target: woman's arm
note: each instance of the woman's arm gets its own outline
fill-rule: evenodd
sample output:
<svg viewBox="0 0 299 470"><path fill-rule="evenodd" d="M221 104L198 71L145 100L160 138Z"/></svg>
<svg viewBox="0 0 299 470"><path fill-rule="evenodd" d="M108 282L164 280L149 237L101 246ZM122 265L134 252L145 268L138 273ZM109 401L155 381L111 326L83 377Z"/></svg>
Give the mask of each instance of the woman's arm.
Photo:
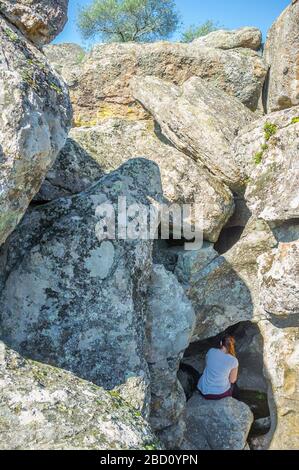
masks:
<svg viewBox="0 0 299 470"><path fill-rule="evenodd" d="M237 382L238 372L238 367L233 369L232 369L230 373L229 378L231 384L235 384Z"/></svg>

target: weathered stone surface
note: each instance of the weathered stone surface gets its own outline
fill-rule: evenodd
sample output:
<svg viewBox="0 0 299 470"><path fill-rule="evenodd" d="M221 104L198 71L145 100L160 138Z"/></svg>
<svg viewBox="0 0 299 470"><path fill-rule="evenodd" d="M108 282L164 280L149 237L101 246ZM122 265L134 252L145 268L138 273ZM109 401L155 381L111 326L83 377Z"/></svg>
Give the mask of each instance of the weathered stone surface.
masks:
<svg viewBox="0 0 299 470"><path fill-rule="evenodd" d="M180 359L184 351L188 347L192 334L195 321L195 316L193 308L184 291L173 274L166 271L162 265L154 265L149 284L147 306L147 321L146 325L147 347L146 358L149 364L151 379L151 410L150 421L154 429L160 433L161 441L167 433L167 440L166 445L171 442L172 448L177 448L181 443L185 434L184 417L186 398L177 376ZM171 434L166 432L166 428L171 428Z"/></svg>
<svg viewBox="0 0 299 470"><path fill-rule="evenodd" d="M299 130L299 106L290 109L272 113L254 122L245 128L234 141L233 146L234 159L239 167L244 167L241 171L244 178L248 177L248 184L245 197L249 208L255 216L270 221L288 220L299 217L299 161L298 152Z"/></svg>
<svg viewBox="0 0 299 470"><path fill-rule="evenodd" d="M299 412L298 408L299 398L299 376L298 372L299 368L299 330L298 326L290 326L283 328L277 327L268 321L264 321L259 324L264 340L264 361L265 365L264 372L269 381L269 400L271 412L271 422L272 424L270 432L263 444L265 446L272 450L296 450L299 446Z"/></svg>
<svg viewBox="0 0 299 470"><path fill-rule="evenodd" d="M7 343L27 356L66 369L107 389L116 389L129 401L146 414L149 402L148 370L144 355L144 333L146 289L152 265L151 257L152 240L99 240L96 235L102 217L96 211L101 203L112 203L117 214L118 196L126 197L128 205L138 202L148 206L152 201L158 203L161 197L161 186L159 170L155 163L142 159L135 159L126 163L118 170L103 178L88 190L70 198L63 198L37 208L27 214L2 251L6 264L2 280L4 285L1 300L1 336Z"/></svg>
<svg viewBox="0 0 299 470"><path fill-rule="evenodd" d="M227 50L227 49L246 48L254 50L259 50L261 46L262 42L262 35L261 31L257 28L251 27L245 27L234 30L218 30L210 33L205 36L199 38L194 40L192 44L201 47L205 46L208 47L212 47Z"/></svg>
<svg viewBox="0 0 299 470"><path fill-rule="evenodd" d="M0 0L0 12L12 23L17 26L28 39L39 46L49 43L62 31L67 19L68 0Z"/></svg>
<svg viewBox="0 0 299 470"><path fill-rule="evenodd" d="M76 87L78 78L81 72L82 68L83 61L85 60L86 52L80 45L72 43L54 44L48 45L43 48L43 51L51 64L55 69L64 79L67 83L70 88Z"/></svg>
<svg viewBox="0 0 299 470"><path fill-rule="evenodd" d="M74 50L74 59L71 64L72 71L66 66L70 52L70 46L58 45L46 47L45 52L51 60L52 55L51 48L55 51L54 64L67 80L71 77L70 84L72 85L71 94L74 111L74 118L76 125L94 125L104 118L109 117L125 116L129 119L134 119L146 116L142 107L138 105L132 95L130 82L133 77L153 76L180 85L193 76L201 77L238 99L252 110L256 110L267 70L265 63L258 53L250 50L240 49L227 51L190 44L162 42L158 42L150 44L98 44L86 56L80 67L73 67L73 63L77 61L77 52ZM62 50L60 58L57 51L58 47ZM74 77L73 68L78 78Z"/></svg>
<svg viewBox="0 0 299 470"><path fill-rule="evenodd" d="M15 227L23 215L29 203L39 188L45 176L65 142L70 125L71 117L71 107L66 86L48 64L43 55L13 27L0 17L0 40L1 44L0 59L0 173L1 185L0 208L0 244L4 242L6 238Z"/></svg>
<svg viewBox="0 0 299 470"><path fill-rule="evenodd" d="M83 189L99 178L99 174L107 173L115 169L129 159L138 156L150 159L157 163L160 169L164 196L169 202L181 204L185 203L192 204L196 202L201 205L203 212L202 226L204 238L213 241L217 240L221 230L233 212L234 207L232 194L228 188L211 176L208 172L187 156L177 150L160 136L159 131L152 122L140 121L129 121L122 119L108 119L93 128L73 128L70 134L72 139L62 151L48 175L39 195L39 199L48 198L50 188L53 187L53 198L70 192L76 192Z"/></svg>
<svg viewBox="0 0 299 470"><path fill-rule="evenodd" d="M299 240L289 243L280 243L277 249L267 253L259 258L260 299L261 304L265 311L271 315L280 316L299 315Z"/></svg>
<svg viewBox="0 0 299 470"><path fill-rule="evenodd" d="M197 341L215 336L224 331L229 327L243 321L254 321L258 318L259 310L259 298L257 276L258 267L257 262L257 257L277 245L277 241L265 222L251 219L248 223L238 243L226 253L217 257L207 264L204 268L190 276L190 279L186 287L188 296L192 302L197 317L193 341Z"/></svg>
<svg viewBox="0 0 299 470"><path fill-rule="evenodd" d="M298 27L299 21L299 2L296 0L292 0L291 4L287 7L273 25L269 32L266 42L264 56L266 62L270 65L270 69L267 87L266 107L268 112L271 112L287 108L299 104L299 31Z"/></svg>
<svg viewBox="0 0 299 470"><path fill-rule="evenodd" d="M201 79L194 77L187 81L181 88L152 77L134 79L133 84L133 94L154 117L158 121L164 135L179 149L205 166L218 178L233 188L242 185L242 178L238 167L232 157L231 150L231 143L241 127L243 127L254 119L254 115L234 98L229 96L216 88L206 83Z"/></svg>
<svg viewBox="0 0 299 470"><path fill-rule="evenodd" d="M186 286L192 284L192 280L194 276L208 265L214 260L218 257L218 253L213 249L213 244L209 243L204 243L200 250L185 251L185 250L180 251L178 254L176 266L174 271L180 283Z"/></svg>
<svg viewBox="0 0 299 470"><path fill-rule="evenodd" d="M88 152L72 138L68 138L65 145L59 154L54 164L48 172L39 192L33 200L44 202L79 193L85 190L92 184L98 181L104 174L100 165L90 156Z"/></svg>
<svg viewBox="0 0 299 470"><path fill-rule="evenodd" d="M199 449L200 444L204 438L212 450L244 450L247 443L247 439L253 420L253 415L247 405L232 398L228 398L218 401L210 401L206 400L197 393L196 393L187 404L187 415L186 419L187 431L186 435L189 441Z"/></svg>
<svg viewBox="0 0 299 470"><path fill-rule="evenodd" d="M85 450L134 449L161 448L148 425L138 414L135 409L131 407L116 394L112 394L63 370L25 359L0 341L0 383L1 395L0 414L1 418L0 431L1 436L0 449L5 450Z"/></svg>

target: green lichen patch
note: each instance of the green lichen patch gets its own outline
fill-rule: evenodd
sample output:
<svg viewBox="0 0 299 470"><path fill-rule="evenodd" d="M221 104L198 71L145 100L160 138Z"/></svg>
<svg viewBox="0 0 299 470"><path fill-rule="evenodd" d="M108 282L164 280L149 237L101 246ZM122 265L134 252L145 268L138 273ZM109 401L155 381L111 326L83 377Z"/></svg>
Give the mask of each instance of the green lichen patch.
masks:
<svg viewBox="0 0 299 470"><path fill-rule="evenodd" d="M264 151L259 151L255 153L253 159L255 164L258 165L262 163Z"/></svg>
<svg viewBox="0 0 299 470"><path fill-rule="evenodd" d="M11 30L7 28L4 31L5 34L10 41L15 42L13 43L19 42L19 38L18 35Z"/></svg>
<svg viewBox="0 0 299 470"><path fill-rule="evenodd" d="M269 141L271 137L275 135L277 133L278 129L277 125L270 122L266 122L264 126L264 130L265 140L268 141Z"/></svg>
<svg viewBox="0 0 299 470"><path fill-rule="evenodd" d="M291 124L294 124L299 123L299 116L297 117L293 117L291 121Z"/></svg>

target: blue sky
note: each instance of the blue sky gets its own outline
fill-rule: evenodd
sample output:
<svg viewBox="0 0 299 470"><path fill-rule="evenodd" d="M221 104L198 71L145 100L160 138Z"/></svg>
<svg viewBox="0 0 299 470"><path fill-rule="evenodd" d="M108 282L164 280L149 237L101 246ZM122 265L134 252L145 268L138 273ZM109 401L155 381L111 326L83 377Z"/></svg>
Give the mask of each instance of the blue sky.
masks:
<svg viewBox="0 0 299 470"><path fill-rule="evenodd" d="M226 28L232 29L244 26L255 26L261 29L265 38L268 29L274 21L290 2L290 0L176 0L177 7L181 14L184 26L187 27L192 24L198 24L210 19L218 22ZM69 20L63 32L56 38L55 43L64 42L75 42L87 47L88 44L82 40L76 26L76 19L79 7L92 3L92 0L69 0ZM172 39L177 41L180 37L180 33L176 33Z"/></svg>

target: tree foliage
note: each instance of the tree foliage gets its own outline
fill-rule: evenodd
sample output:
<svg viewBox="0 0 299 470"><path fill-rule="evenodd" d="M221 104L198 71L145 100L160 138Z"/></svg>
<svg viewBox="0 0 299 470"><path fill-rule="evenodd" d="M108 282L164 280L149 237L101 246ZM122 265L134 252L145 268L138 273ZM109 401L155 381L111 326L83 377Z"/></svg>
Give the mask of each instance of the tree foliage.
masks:
<svg viewBox="0 0 299 470"><path fill-rule="evenodd" d="M92 39L98 36L105 42L151 42L160 39L167 39L178 27L180 23L180 19L173 0L94 0L91 5L81 9L78 19L78 25L82 34L85 39Z"/></svg>
<svg viewBox="0 0 299 470"><path fill-rule="evenodd" d="M206 35L210 33L219 29L219 27L217 23L216 23L212 20L207 20L207 21L203 23L198 26L193 25L188 28L183 34L181 38L182 42L191 42L195 39Z"/></svg>

